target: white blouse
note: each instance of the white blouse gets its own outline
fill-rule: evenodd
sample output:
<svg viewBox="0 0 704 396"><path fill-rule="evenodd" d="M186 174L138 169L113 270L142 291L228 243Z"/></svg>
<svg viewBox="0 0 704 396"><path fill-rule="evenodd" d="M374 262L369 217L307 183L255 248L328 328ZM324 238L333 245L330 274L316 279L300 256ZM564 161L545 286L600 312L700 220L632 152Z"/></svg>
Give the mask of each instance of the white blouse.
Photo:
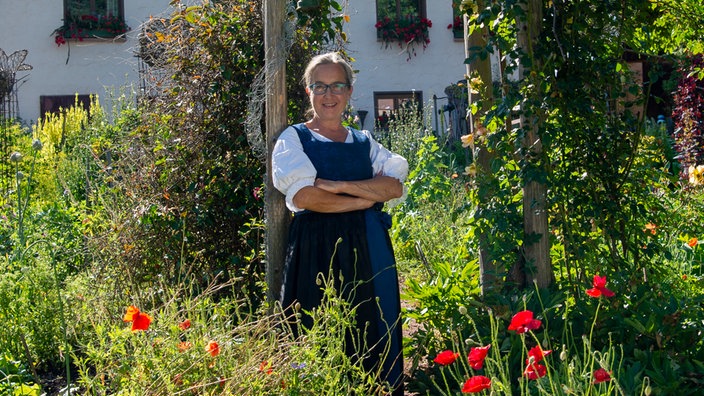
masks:
<svg viewBox="0 0 704 396"><path fill-rule="evenodd" d="M298 212L302 210L293 204L293 197L304 187L314 185L317 173L315 168L303 150L303 146L294 127L290 126L282 132L274 146L272 154L272 177L274 186L285 195L286 205L293 212ZM370 158L372 162L373 173L393 177L403 183L408 175L408 161L401 156L390 151L374 140L369 130L360 131L370 139ZM309 131L315 139L328 142L333 141L313 131ZM348 133L345 143L354 143L353 135L348 127ZM407 192L404 184L404 196L399 200L394 200L396 204L403 201Z"/></svg>

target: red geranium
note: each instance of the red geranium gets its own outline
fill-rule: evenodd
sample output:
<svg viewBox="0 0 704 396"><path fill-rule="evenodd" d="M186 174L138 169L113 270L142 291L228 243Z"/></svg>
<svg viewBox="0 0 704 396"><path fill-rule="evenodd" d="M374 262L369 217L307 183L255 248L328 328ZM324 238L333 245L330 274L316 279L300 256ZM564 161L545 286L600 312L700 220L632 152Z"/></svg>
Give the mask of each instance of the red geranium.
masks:
<svg viewBox="0 0 704 396"><path fill-rule="evenodd" d="M490 344L484 347L475 347L471 348L468 358L469 364L472 369L478 370L482 369L484 361L491 346Z"/></svg>
<svg viewBox="0 0 704 396"><path fill-rule="evenodd" d="M462 389L462 393L477 393L490 388L491 382L490 378L484 376L478 375L480 376L475 376L468 379L464 384Z"/></svg>
<svg viewBox="0 0 704 396"><path fill-rule="evenodd" d="M603 382L607 382L611 380L610 373L604 369L600 368L593 372L594 380L594 384L602 383Z"/></svg>
<svg viewBox="0 0 704 396"><path fill-rule="evenodd" d="M530 330L534 330L538 329L541 325L541 321L534 318L532 312L528 310L524 310L514 315L510 324L507 330L515 331L519 334L524 333Z"/></svg>
<svg viewBox="0 0 704 396"><path fill-rule="evenodd" d="M437 356L434 360L434 362L439 364L442 365L448 365L454 363L458 356L459 358L459 353L456 353L450 350L445 350L438 354Z"/></svg>
<svg viewBox="0 0 704 396"><path fill-rule="evenodd" d="M597 298L603 295L603 296L608 298L614 296L615 294L614 292L605 287L606 283L606 276L602 277L598 275L594 275L593 280L593 288L585 291L589 296Z"/></svg>

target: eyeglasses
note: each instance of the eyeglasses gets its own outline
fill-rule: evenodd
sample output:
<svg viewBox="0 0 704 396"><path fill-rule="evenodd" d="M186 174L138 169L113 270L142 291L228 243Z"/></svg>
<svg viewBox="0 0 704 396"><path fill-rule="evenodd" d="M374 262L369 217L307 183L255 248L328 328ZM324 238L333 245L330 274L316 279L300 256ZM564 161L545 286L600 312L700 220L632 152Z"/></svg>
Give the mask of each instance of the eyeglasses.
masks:
<svg viewBox="0 0 704 396"><path fill-rule="evenodd" d="M336 82L331 84L316 83L309 85L309 89L313 92L314 95L324 95L329 89L331 93L336 95L343 94L347 88L351 85L347 83Z"/></svg>

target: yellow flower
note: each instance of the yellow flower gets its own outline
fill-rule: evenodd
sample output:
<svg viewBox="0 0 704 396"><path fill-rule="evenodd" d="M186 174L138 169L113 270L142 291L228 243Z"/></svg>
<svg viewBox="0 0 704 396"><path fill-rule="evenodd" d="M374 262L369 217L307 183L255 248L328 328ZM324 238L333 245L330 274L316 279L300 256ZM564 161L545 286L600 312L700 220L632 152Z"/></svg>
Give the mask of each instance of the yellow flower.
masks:
<svg viewBox="0 0 704 396"><path fill-rule="evenodd" d="M689 179L689 183L695 186L700 185L704 185L704 165L699 165L695 167L691 164L688 169Z"/></svg>
<svg viewBox="0 0 704 396"><path fill-rule="evenodd" d="M476 165L473 163L471 164L465 168L465 172L463 174L467 175L471 177L475 177L477 172Z"/></svg>
<svg viewBox="0 0 704 396"><path fill-rule="evenodd" d="M464 135L460 137L462 143L462 147L464 147L465 148L470 146L473 145L474 139L473 135L471 134L467 134L469 135Z"/></svg>
<svg viewBox="0 0 704 396"><path fill-rule="evenodd" d="M475 77L471 79L469 83L471 91L474 94L478 94L483 85L482 82L481 78L477 77Z"/></svg>
<svg viewBox="0 0 704 396"><path fill-rule="evenodd" d="M350 21L350 16L345 14L344 16L343 14L343 18L346 23L349 23Z"/></svg>

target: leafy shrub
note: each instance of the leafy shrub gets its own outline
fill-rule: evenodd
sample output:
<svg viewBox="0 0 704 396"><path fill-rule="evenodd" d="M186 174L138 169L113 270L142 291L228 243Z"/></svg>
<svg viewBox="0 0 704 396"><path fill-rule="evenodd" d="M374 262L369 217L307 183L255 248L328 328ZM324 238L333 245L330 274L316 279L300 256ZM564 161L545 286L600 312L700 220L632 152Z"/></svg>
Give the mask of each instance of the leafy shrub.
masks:
<svg viewBox="0 0 704 396"><path fill-rule="evenodd" d="M681 75L674 97L674 103L672 116L675 126L674 136L676 144L676 149L679 154L679 159L683 172L687 172L688 167L704 164L704 125L701 117L704 112L704 80L699 72L704 65L704 57L699 54L683 61L679 71Z"/></svg>

